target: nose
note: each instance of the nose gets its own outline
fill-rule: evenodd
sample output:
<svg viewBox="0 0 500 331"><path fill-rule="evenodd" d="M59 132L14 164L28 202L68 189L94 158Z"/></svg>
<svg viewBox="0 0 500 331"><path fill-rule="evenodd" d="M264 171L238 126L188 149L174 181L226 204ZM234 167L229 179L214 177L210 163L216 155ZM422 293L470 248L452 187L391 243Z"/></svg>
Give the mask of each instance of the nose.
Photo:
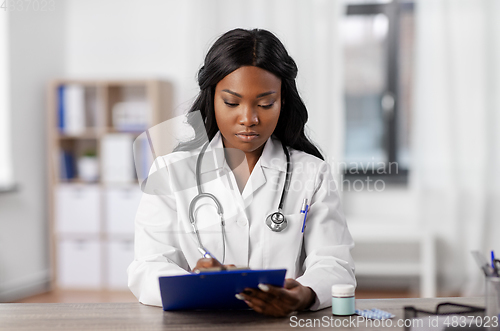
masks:
<svg viewBox="0 0 500 331"><path fill-rule="evenodd" d="M242 107L241 113L239 117L239 124L249 127L256 125L259 123L258 113L254 107L250 105L249 105L245 107Z"/></svg>

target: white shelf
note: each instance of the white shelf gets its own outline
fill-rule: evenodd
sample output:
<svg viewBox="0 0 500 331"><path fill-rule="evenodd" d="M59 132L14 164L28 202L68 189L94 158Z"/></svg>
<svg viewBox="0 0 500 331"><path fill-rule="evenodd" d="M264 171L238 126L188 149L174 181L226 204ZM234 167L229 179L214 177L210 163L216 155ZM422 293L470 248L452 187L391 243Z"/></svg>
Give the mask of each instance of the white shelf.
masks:
<svg viewBox="0 0 500 331"><path fill-rule="evenodd" d="M51 82L48 91L48 154L54 156L49 159L49 197L51 204L49 211L53 269L53 287L69 289L127 289L126 278L126 267L133 261L134 218L142 194L134 174L134 162L132 152L132 143L139 132L123 132L115 128L113 113L114 106L120 103L141 99L148 103L148 127L152 127L171 117L172 109L172 87L170 83L155 79L145 80L95 80L62 79ZM84 86L85 100L83 105L79 104L72 109L84 110L85 125L83 130L77 134L63 134L59 127L59 87L71 84ZM99 178L98 182L86 183L77 176L70 179L62 179L63 168L60 156L63 151L72 156L74 165L81 156L86 155L89 150L95 154L99 162ZM121 138L126 137L119 147L103 144L111 138ZM105 160L116 160L111 171L106 166ZM114 176L125 169L126 173L119 177ZM66 160L65 166L72 163Z"/></svg>

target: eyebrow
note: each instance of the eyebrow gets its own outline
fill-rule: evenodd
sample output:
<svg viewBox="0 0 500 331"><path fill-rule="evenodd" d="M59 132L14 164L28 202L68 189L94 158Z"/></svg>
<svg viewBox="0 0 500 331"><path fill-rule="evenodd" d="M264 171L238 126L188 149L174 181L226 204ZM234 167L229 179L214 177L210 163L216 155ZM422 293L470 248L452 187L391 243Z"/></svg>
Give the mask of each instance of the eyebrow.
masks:
<svg viewBox="0 0 500 331"><path fill-rule="evenodd" d="M225 89L221 91L224 92L225 92L233 95L237 97L242 98L242 95L239 94L233 91L226 89ZM268 95L276 93L275 91L269 91L260 94L255 97L257 98L261 98Z"/></svg>

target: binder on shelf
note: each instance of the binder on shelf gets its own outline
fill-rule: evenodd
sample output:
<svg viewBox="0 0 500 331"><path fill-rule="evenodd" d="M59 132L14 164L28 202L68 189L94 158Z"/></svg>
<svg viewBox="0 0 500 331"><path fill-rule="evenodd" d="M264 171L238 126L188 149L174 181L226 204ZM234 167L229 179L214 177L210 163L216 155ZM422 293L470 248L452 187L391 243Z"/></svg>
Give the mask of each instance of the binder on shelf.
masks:
<svg viewBox="0 0 500 331"><path fill-rule="evenodd" d="M85 117L85 91L83 86L77 85L63 85L58 88L58 100L59 98L58 111L59 120L58 122L60 131L65 134L74 135L80 134L84 132L86 128Z"/></svg>
<svg viewBox="0 0 500 331"><path fill-rule="evenodd" d="M128 101L116 103L113 107L112 112L113 126L116 130L124 132L132 132L143 131L147 129L148 117L147 115L150 113L150 107L148 102L144 100L145 101Z"/></svg>
<svg viewBox="0 0 500 331"><path fill-rule="evenodd" d="M87 128L94 128L98 126L98 117L99 113L103 112L104 110L100 108L102 106L97 89L98 88L92 87L86 87L84 95L85 113L85 122Z"/></svg>
<svg viewBox="0 0 500 331"><path fill-rule="evenodd" d="M69 152L62 150L60 153L60 168L61 170L60 175L60 179L63 180L67 180L72 179L76 177L75 172L75 165L74 156Z"/></svg>
<svg viewBox="0 0 500 331"><path fill-rule="evenodd" d="M133 136L129 134L120 133L122 134L108 134L103 137L101 142L102 168L102 179L104 183L130 183L134 181L135 177L134 170L133 147Z"/></svg>
<svg viewBox="0 0 500 331"><path fill-rule="evenodd" d="M64 107L64 86L59 86L58 89L58 95L57 93L58 99L58 127L61 133L62 132L64 131L65 124Z"/></svg>

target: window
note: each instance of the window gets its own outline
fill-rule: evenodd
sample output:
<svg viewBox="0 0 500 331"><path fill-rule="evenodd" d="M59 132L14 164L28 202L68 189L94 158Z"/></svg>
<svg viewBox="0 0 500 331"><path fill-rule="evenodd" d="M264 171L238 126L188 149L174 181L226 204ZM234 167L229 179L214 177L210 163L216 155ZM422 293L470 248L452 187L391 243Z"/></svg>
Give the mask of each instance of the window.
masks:
<svg viewBox="0 0 500 331"><path fill-rule="evenodd" d="M358 0L347 5L347 12L342 21L341 29L343 38L345 102L346 107L345 172L344 183L352 184L353 180L370 178L374 180L381 179L389 183L406 183L410 166L409 135L411 116L412 61L413 47L413 2L405 1L382 1L367 3Z"/></svg>
<svg viewBox="0 0 500 331"><path fill-rule="evenodd" d="M0 22L0 72L2 73L0 76L0 192L12 189L13 185L13 168L12 170L10 131L9 127L10 119L9 113L10 109L9 96L9 82L8 51L8 13L1 13L5 16Z"/></svg>

